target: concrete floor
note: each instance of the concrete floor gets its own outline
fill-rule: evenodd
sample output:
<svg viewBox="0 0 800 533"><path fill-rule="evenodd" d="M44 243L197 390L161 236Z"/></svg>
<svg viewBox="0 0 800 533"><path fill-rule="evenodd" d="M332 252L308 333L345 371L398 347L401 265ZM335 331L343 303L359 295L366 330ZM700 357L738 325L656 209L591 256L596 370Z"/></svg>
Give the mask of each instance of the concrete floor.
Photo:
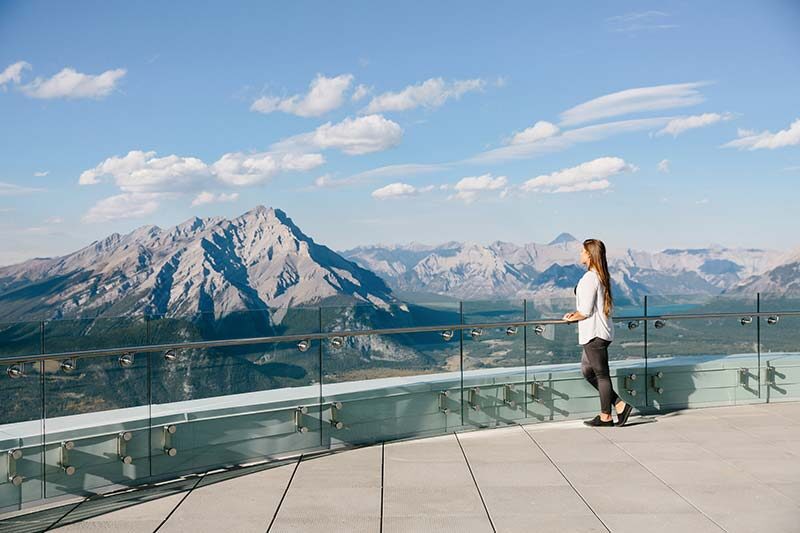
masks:
<svg viewBox="0 0 800 533"><path fill-rule="evenodd" d="M587 428L578 421L515 426L372 446L291 462L277 467L254 467L249 474L222 472L150 490L90 500L60 510L47 524L61 531L174 532L190 531L273 532L489 532L493 531L614 532L800 532L800 403L776 403L683 411L655 417L633 417L625 428ZM34 520L48 520L31 517L26 530L16 521L17 530L35 531Z"/></svg>

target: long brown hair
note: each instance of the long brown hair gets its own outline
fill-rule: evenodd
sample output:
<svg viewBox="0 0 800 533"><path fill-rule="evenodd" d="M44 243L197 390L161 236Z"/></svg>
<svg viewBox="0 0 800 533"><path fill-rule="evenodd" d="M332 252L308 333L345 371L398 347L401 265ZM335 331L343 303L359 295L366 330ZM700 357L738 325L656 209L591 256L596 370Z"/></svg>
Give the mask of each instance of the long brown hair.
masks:
<svg viewBox="0 0 800 533"><path fill-rule="evenodd" d="M606 252L606 248L603 242L598 239L587 239L582 243L589 256L589 269L594 269L598 276L603 287L604 297L604 314L610 317L613 306L613 299L611 289L611 282L607 263Z"/></svg>

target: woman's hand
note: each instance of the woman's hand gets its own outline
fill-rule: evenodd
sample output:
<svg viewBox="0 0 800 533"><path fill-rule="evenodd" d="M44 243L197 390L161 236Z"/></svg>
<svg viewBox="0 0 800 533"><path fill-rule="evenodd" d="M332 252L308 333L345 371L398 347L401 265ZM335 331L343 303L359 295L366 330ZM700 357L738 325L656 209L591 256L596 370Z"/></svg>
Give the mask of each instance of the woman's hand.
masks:
<svg viewBox="0 0 800 533"><path fill-rule="evenodd" d="M577 311L573 312L567 313L563 316L562 320L569 322L584 320L587 317Z"/></svg>
<svg viewBox="0 0 800 533"><path fill-rule="evenodd" d="M573 318L574 313L570 312L567 313L566 312L562 318L562 320L563 320L568 322L572 320Z"/></svg>

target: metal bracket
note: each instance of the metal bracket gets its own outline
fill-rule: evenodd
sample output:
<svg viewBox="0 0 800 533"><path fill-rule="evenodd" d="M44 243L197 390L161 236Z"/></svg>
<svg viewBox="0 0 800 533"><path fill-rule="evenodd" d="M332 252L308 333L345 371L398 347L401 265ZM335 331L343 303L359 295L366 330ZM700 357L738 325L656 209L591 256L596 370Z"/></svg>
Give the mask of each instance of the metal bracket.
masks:
<svg viewBox="0 0 800 533"><path fill-rule="evenodd" d="M515 390L515 384L511 383L503 385L503 403L513 409L516 408L516 401L512 398Z"/></svg>
<svg viewBox="0 0 800 533"><path fill-rule="evenodd" d="M70 464L69 457L69 451L75 448L74 441L62 441L60 447L60 457L58 465L66 474L66 475L70 476L74 474L76 470L75 466Z"/></svg>
<svg viewBox="0 0 800 533"><path fill-rule="evenodd" d="M127 444L132 438L132 433L128 431L118 433L117 440L117 451L119 459L126 465L132 464L132 456L127 454Z"/></svg>
<svg viewBox="0 0 800 533"><path fill-rule="evenodd" d="M651 376L651 384L653 388L658 394L661 394L665 391L661 385L661 380L663 377L663 373L660 371Z"/></svg>
<svg viewBox="0 0 800 533"><path fill-rule="evenodd" d="M342 408L342 402L337 401L331 403L331 411L330 422L333 427L338 430L343 428L344 424L338 418L338 413Z"/></svg>
<svg viewBox="0 0 800 533"><path fill-rule="evenodd" d="M24 477L18 474L17 475L16 466L17 461L21 459L23 455L22 449L7 450L8 465L7 470L8 480L12 485L17 487L21 485L24 479Z"/></svg>
<svg viewBox="0 0 800 533"><path fill-rule="evenodd" d="M531 396L532 400L539 403L543 403L543 400L539 396L540 391L541 393L542 387L542 383L538 381L532 381L531 384Z"/></svg>
<svg viewBox="0 0 800 533"><path fill-rule="evenodd" d="M162 448L164 453L170 457L175 457L177 454L177 449L173 446L172 441L172 437L177 431L177 426L173 424L162 426Z"/></svg>
<svg viewBox="0 0 800 533"><path fill-rule="evenodd" d="M309 429L303 425L303 414L306 414L308 412L308 408L305 406L299 406L295 408L294 415L294 423L296 430L301 433L306 433Z"/></svg>
<svg viewBox="0 0 800 533"><path fill-rule="evenodd" d="M438 404L439 410L445 414L449 414L451 409L447 406L447 402L449 395L449 391L445 390L438 393Z"/></svg>
<svg viewBox="0 0 800 533"><path fill-rule="evenodd" d="M475 386L477 387L473 387L469 390L468 403L471 408L476 411L480 411L480 406L478 402L478 396L480 391L480 387Z"/></svg>
<svg viewBox="0 0 800 533"><path fill-rule="evenodd" d="M633 382L637 380L637 374L633 373L628 375L624 379L624 387L627 393L631 396L636 396L637 392L634 387Z"/></svg>
<svg viewBox="0 0 800 533"><path fill-rule="evenodd" d="M775 367L771 366L769 361L766 361L765 372L765 386L776 386L775 377Z"/></svg>
<svg viewBox="0 0 800 533"><path fill-rule="evenodd" d="M738 369L739 379L739 385L746 388L748 387L748 382L750 373L748 368L743 367Z"/></svg>

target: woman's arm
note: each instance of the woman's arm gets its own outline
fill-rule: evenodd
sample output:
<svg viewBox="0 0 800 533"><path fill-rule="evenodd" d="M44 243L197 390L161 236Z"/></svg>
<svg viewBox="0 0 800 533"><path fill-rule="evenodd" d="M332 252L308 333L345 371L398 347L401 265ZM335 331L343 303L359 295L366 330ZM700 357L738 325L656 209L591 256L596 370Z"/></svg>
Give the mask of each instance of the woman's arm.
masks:
<svg viewBox="0 0 800 533"><path fill-rule="evenodd" d="M589 318L578 311L573 311L575 312L566 313L562 319L568 322L579 321Z"/></svg>

